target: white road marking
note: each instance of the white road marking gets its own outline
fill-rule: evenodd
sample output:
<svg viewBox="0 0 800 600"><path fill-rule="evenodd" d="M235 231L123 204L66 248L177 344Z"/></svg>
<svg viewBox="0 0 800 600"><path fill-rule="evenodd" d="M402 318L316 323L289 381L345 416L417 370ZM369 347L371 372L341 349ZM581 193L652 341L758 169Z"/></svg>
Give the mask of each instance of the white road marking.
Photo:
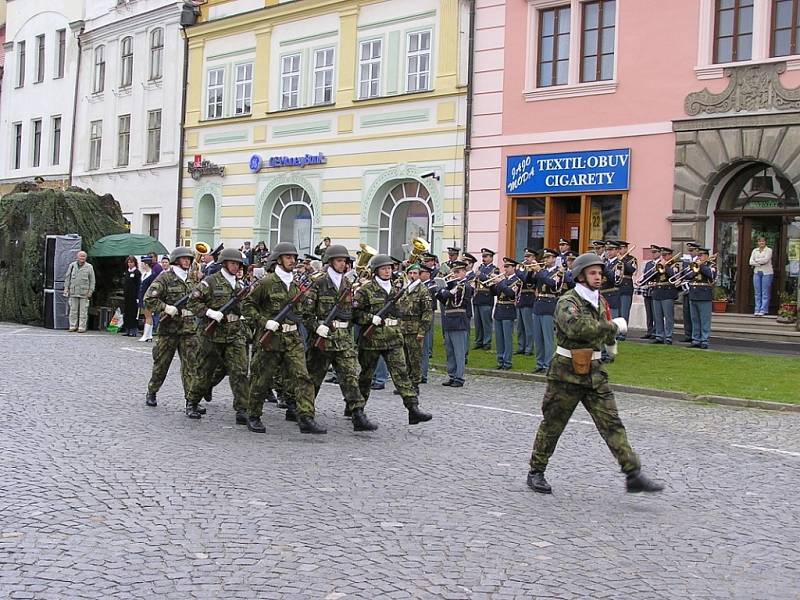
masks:
<svg viewBox="0 0 800 600"><path fill-rule="evenodd" d="M452 404L462 406L502 412L532 417L539 417L539 415L531 413L496 407L482 405L463 403L457 403ZM571 419L570 422L588 425L593 425L595 424L591 421Z"/></svg>
<svg viewBox="0 0 800 600"><path fill-rule="evenodd" d="M757 446L734 444L732 444L732 447L758 451L760 452L773 453L782 455L786 455L796 457L800 457L800 452L796 452L772 448L769 448Z"/></svg>
<svg viewBox="0 0 800 600"><path fill-rule="evenodd" d="M120 349L127 351L149 354L151 353L151 350L146 348L137 348L127 347L123 347Z"/></svg>
<svg viewBox="0 0 800 600"><path fill-rule="evenodd" d="M0 333L0 337L8 336L21 337L33 337L38 338L53 337L66 338L67 336L66 332L61 334L57 333L36 333L32 331L28 333ZM70 336L70 339L79 338L87 338L100 337L102 334L90 334L84 333L82 334L77 334Z"/></svg>

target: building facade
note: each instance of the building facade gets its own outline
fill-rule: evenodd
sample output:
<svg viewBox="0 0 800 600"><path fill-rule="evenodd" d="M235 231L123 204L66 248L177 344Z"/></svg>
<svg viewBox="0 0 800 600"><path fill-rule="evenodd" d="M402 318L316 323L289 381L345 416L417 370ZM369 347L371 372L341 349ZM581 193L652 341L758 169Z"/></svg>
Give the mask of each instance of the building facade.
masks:
<svg viewBox="0 0 800 600"><path fill-rule="evenodd" d="M800 208L798 204L800 121L800 68L798 2L791 0L534 0L518 3L501 0L476 0L474 90L468 219L471 247L498 246L507 253L520 255L523 247L553 246L561 236L571 240L575 250L585 250L592 239L623 238L638 245L637 256L652 242L680 249L692 239L715 249L720 270L719 284L728 291L732 311L753 312L752 283L748 259L756 238L763 235L774 250L775 291L794 291L800 266Z"/></svg>
<svg viewBox="0 0 800 600"><path fill-rule="evenodd" d="M387 1L301 0L279 4L270 0L211 0L203 9L202 23L188 29L189 66L181 224L184 240L237 246L246 240L263 241L271 248L280 241L294 241L301 253L310 252L325 235L355 251L361 242L395 255L408 254L409 241L419 236L430 242L434 252L463 240L464 171L469 15L469 4L455 0Z"/></svg>
<svg viewBox="0 0 800 600"><path fill-rule="evenodd" d="M54 3L48 0L8 0L6 5L5 62L0 103L0 195L9 191L17 182L39 178L47 185L61 186L69 183L76 75L79 57L77 36L82 26L83 2L68 2Z"/></svg>
<svg viewBox="0 0 800 600"><path fill-rule="evenodd" d="M177 236L178 201L185 47L181 24L184 7L183 0L140 0L125 2L114 0L86 0L85 26L80 36L81 54L75 127L75 151L72 180L75 185L90 188L98 193L111 193L119 203L133 233L144 233L156 238L169 248L174 246Z"/></svg>

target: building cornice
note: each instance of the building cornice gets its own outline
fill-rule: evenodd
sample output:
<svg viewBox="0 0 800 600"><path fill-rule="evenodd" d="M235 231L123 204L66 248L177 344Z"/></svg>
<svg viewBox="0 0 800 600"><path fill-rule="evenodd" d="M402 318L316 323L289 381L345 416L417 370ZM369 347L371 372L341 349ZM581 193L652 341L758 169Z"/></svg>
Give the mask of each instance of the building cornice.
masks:
<svg viewBox="0 0 800 600"><path fill-rule="evenodd" d="M180 23L181 9L180 4L169 4L144 13L133 15L123 15L120 19L93 29L85 30L81 36L82 42L90 44L99 39L113 38L123 33L132 33L132 27L145 27L158 24L163 26ZM91 27L91 22L87 20L87 27ZM171 16L175 18L166 20L164 19Z"/></svg>

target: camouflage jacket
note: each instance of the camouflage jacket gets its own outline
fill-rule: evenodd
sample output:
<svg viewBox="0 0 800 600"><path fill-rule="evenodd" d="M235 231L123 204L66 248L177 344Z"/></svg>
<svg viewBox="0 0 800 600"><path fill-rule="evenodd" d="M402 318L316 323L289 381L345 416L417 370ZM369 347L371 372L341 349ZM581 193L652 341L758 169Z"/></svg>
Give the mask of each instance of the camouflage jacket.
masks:
<svg viewBox="0 0 800 600"><path fill-rule="evenodd" d="M306 322L306 327L311 337L310 342L313 343L317 337L314 333L319 325L323 323L335 306L337 306L335 320L341 322L350 322L352 318L352 285L349 279L343 276L340 289L337 288L329 276L325 274L315 279L314 284L305 296L303 311ZM325 350L330 351L338 351L354 347L354 341L351 327L335 327L331 325L329 335L326 339Z"/></svg>
<svg viewBox="0 0 800 600"><path fill-rule="evenodd" d="M275 318L280 311L300 292L299 286L293 280L288 289L280 277L273 272L263 277L255 286L252 291L242 303L242 312L248 323L255 331L255 337L256 343L265 332L267 321ZM279 330L272 335L269 343L265 349L271 351L283 351L290 345L304 344L299 328L289 332ZM299 325L301 321L302 302L298 302L293 308L283 322L286 326Z"/></svg>
<svg viewBox="0 0 800 600"><path fill-rule="evenodd" d="M218 310L244 288L243 284L237 280L233 289L220 271L204 278L192 292L187 308L194 313L199 320L202 335L202 330L212 321L206 315L207 309ZM245 330L241 319L230 321L226 318L216 326L214 332L206 338L218 343L245 342ZM240 316L241 312L238 303L228 314Z"/></svg>
<svg viewBox="0 0 800 600"><path fill-rule="evenodd" d="M162 313L155 334L160 335L194 334L198 331L195 317L191 314L181 313L185 316L180 315L166 319L163 310L166 305L173 305L193 290L189 281L185 282L171 270L161 272L148 288L144 298L145 307L156 313ZM185 304L182 310L191 313Z"/></svg>
<svg viewBox="0 0 800 600"><path fill-rule="evenodd" d="M406 292L398 302L398 307L401 323L401 330L404 335L413 335L424 336L431 325L433 320L433 312L430 292L421 281L414 289Z"/></svg>
<svg viewBox="0 0 800 600"><path fill-rule="evenodd" d="M354 321L361 326L361 335L359 339L359 345L363 348L369 350L384 350L402 346L403 342L402 332L399 325L384 325L374 328L372 337L368 339L363 336L364 332L372 323L373 316L380 311L389 299L389 295L374 281L369 281L356 291L353 303L354 311ZM384 318L399 319L399 312L396 305ZM401 282L393 280L392 295L396 294L401 289Z"/></svg>

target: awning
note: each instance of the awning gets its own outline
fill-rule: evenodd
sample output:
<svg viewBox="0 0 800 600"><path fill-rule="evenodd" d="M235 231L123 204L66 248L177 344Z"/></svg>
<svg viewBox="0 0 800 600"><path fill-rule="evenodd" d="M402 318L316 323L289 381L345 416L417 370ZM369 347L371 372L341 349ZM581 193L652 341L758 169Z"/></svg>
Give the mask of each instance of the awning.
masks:
<svg viewBox="0 0 800 600"><path fill-rule="evenodd" d="M114 234L99 239L92 247L89 251L88 255L94 258L109 257L138 256L147 254L151 252L162 255L168 254L168 250L156 239L150 236L142 234Z"/></svg>

